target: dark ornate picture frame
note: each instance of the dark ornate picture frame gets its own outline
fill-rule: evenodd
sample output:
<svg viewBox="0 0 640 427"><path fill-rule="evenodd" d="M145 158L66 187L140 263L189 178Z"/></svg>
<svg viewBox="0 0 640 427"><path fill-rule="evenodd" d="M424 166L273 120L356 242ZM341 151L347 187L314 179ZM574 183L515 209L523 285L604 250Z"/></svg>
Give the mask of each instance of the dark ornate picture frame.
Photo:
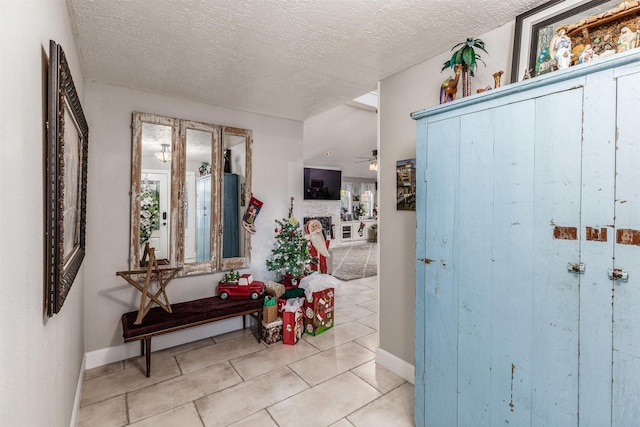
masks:
<svg viewBox="0 0 640 427"><path fill-rule="evenodd" d="M512 57L511 84L521 80L526 70L535 70L535 65L538 52L537 51L540 30L550 26L556 27L566 22L578 21L581 15L601 5L615 6L616 0L599 0L583 1L564 8L565 0L552 0L539 6L516 17L513 52ZM530 75L535 77L535 72ZM525 65L521 66L524 60Z"/></svg>
<svg viewBox="0 0 640 427"><path fill-rule="evenodd" d="M88 142L88 127L63 49L55 41L51 40L49 54L47 138L45 165L45 191L46 195L45 216L45 302L47 315L50 317L59 312L76 277L85 255L87 176Z"/></svg>

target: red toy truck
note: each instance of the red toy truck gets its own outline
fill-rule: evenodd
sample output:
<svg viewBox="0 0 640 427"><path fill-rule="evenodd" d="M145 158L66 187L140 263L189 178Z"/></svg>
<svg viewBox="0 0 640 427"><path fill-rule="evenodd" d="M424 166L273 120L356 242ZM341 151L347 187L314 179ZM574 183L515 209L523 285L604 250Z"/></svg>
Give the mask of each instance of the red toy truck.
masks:
<svg viewBox="0 0 640 427"><path fill-rule="evenodd" d="M265 291L265 285L263 282L254 280L252 274L243 274L237 282L219 282L218 287L218 293L221 299L225 300L230 297L233 298L250 298L254 300L258 299Z"/></svg>

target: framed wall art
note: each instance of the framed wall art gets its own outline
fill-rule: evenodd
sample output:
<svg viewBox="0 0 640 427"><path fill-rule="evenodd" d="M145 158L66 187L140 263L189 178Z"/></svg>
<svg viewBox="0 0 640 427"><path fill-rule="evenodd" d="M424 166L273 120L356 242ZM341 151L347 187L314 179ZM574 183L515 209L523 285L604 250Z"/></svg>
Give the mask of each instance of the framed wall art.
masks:
<svg viewBox="0 0 640 427"><path fill-rule="evenodd" d="M54 41L50 41L48 88L48 111L45 173L46 177L45 236L45 300L46 310L49 317L59 312L77 275L85 254L87 176L88 140L88 127L63 49Z"/></svg>
<svg viewBox="0 0 640 427"><path fill-rule="evenodd" d="M409 159L396 161L397 197L397 210L403 210L416 211L416 158L413 159Z"/></svg>
<svg viewBox="0 0 640 427"><path fill-rule="evenodd" d="M640 11L640 2L636 1L621 2L620 0L552 0L518 16L516 20L511 79L512 84L529 76L533 77L564 68L576 65L584 61L612 55L628 47L623 46L624 32L628 31L637 47ZM558 47L559 36L570 41L569 48L561 55Z"/></svg>

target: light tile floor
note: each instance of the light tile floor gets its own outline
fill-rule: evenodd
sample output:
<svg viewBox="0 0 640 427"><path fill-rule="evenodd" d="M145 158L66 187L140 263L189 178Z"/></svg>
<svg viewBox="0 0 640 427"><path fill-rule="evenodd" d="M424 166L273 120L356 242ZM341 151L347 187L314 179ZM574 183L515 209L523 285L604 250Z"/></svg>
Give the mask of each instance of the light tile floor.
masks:
<svg viewBox="0 0 640 427"><path fill-rule="evenodd" d="M378 277L373 277L339 283L336 287L335 327L315 337L306 335L295 345L258 343L249 330L242 330L155 352L152 356L152 375L148 379L144 374L144 357L139 357L88 370L85 375L78 426L154 426L237 426L257 427L266 426L331 426L338 427L413 426L413 386L375 363L378 319L377 313Z"/></svg>

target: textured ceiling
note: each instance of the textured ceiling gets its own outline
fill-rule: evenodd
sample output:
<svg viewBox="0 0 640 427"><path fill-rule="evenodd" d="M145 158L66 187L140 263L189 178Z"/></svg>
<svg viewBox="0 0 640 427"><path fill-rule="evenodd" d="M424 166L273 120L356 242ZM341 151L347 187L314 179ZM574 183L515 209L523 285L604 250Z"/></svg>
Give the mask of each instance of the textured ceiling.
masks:
<svg viewBox="0 0 640 427"><path fill-rule="evenodd" d="M497 27L546 0L492 0L460 1L438 0L96 0L67 0L80 52L80 60L85 78L154 93L159 93L241 110L298 120L303 120L330 109L376 88L377 82L446 50L461 40L461 35L480 34Z"/></svg>

